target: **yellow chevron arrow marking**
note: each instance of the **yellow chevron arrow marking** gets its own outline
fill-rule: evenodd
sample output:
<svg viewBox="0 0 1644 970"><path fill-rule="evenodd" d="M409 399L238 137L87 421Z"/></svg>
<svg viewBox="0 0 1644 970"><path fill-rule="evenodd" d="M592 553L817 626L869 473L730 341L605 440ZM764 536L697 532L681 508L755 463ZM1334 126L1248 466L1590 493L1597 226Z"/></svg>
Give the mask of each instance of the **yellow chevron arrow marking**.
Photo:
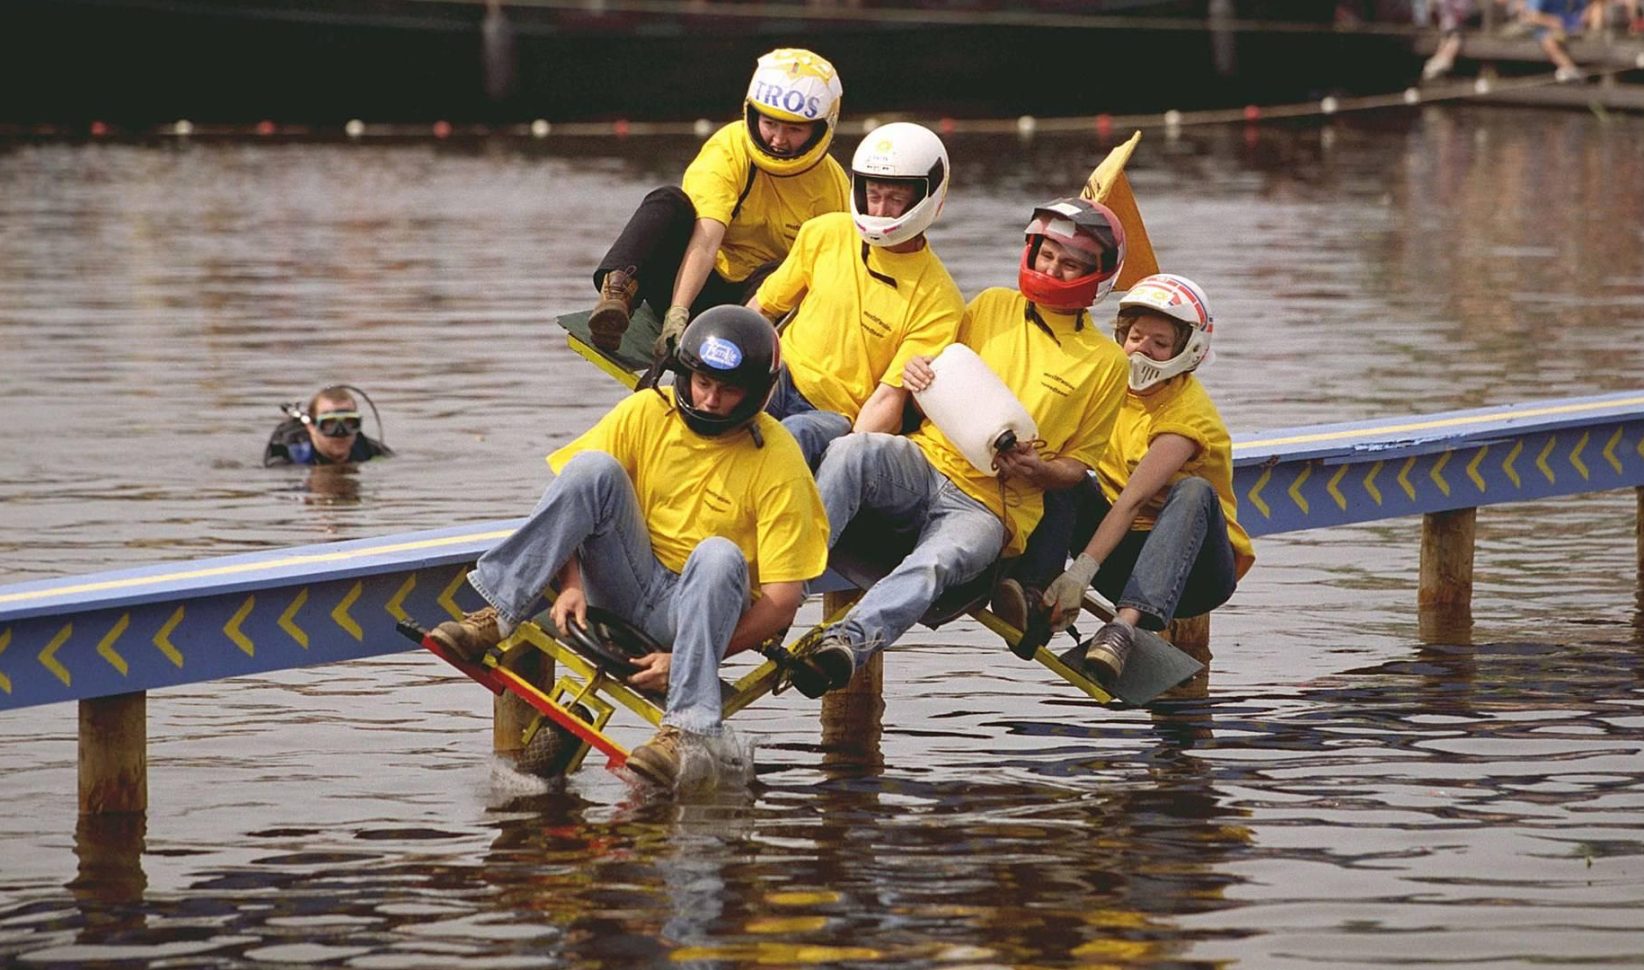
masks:
<svg viewBox="0 0 1644 970"><path fill-rule="evenodd" d="M363 640L363 631L347 612L363 591L363 586L361 582L356 582L350 590L331 612L331 616L338 626L350 634L357 640Z"/></svg>
<svg viewBox="0 0 1644 970"><path fill-rule="evenodd" d="M1382 503L1382 494L1373 482L1383 466L1383 461L1375 461L1364 479L1364 489L1379 507Z"/></svg>
<svg viewBox="0 0 1644 970"><path fill-rule="evenodd" d="M1338 489L1338 484L1347 472L1349 466L1343 464L1327 483L1326 489L1328 493L1334 500L1340 509L1345 511L1347 507L1347 501Z"/></svg>
<svg viewBox="0 0 1644 970"><path fill-rule="evenodd" d="M1539 454L1535 463L1545 476L1549 483L1556 483L1555 474L1546 461L1547 457L1551 454L1557 440L1556 435L1549 435L1548 440Z"/></svg>
<svg viewBox="0 0 1644 970"><path fill-rule="evenodd" d="M12 633L9 627L2 633L0 633L0 654L3 654L5 650L9 645ZM4 674L0 674L0 690L9 695L12 691L11 681Z"/></svg>
<svg viewBox="0 0 1644 970"><path fill-rule="evenodd" d="M1590 479L1589 471L1579 456L1590 439L1590 431L1584 431L1571 453L1569 461L1585 481Z"/></svg>
<svg viewBox="0 0 1644 970"><path fill-rule="evenodd" d="M1396 478L1397 482L1401 485L1408 498L1413 501L1416 496L1416 490L1408 478L1408 474L1417 459L1413 456L1405 460Z"/></svg>
<svg viewBox="0 0 1644 970"><path fill-rule="evenodd" d="M41 652L38 656L40 663L53 674L66 686L71 686L70 672L55 659L55 652L70 638L74 624L70 623L65 625Z"/></svg>
<svg viewBox="0 0 1644 970"><path fill-rule="evenodd" d="M1623 429L1618 426L1613 434L1608 440L1602 451L1604 457L1618 475L1623 471L1623 467L1615 452L1616 447L1622 439Z"/></svg>
<svg viewBox="0 0 1644 970"><path fill-rule="evenodd" d="M1300 491L1302 485L1310 476L1312 469L1312 462L1304 464L1301 471L1287 491L1293 501L1305 516L1309 513L1309 506L1307 501Z"/></svg>
<svg viewBox="0 0 1644 970"><path fill-rule="evenodd" d="M416 586L416 573L411 573L396 591L385 606L386 610L398 621L406 621L410 618L403 608L403 601Z"/></svg>
<svg viewBox="0 0 1644 970"><path fill-rule="evenodd" d="M458 572L451 582L444 588L435 601L444 608L451 618L460 620L464 615L462 609L454 602L454 595L466 578L470 570L464 568ZM1265 470L1263 475L1256 487L1257 491L1266 480L1267 473ZM1266 506L1255 500L1266 518L1267 514Z"/></svg>
<svg viewBox="0 0 1644 970"><path fill-rule="evenodd" d="M123 634L129 625L129 613L125 613L102 639L97 646L97 652L102 656L124 677L128 671L128 665L122 656L113 649L114 645Z"/></svg>
<svg viewBox="0 0 1644 970"><path fill-rule="evenodd" d="M277 625L291 636L305 651L309 645L309 638L305 631L296 625L294 617L306 601L308 592L306 586L298 594L279 618Z"/></svg>
<svg viewBox="0 0 1644 970"><path fill-rule="evenodd" d="M241 631L240 626L252 611L255 601L255 595L249 595L242 605L224 626L223 631L234 644L244 653L248 656L254 656L254 643Z"/></svg>
<svg viewBox="0 0 1644 970"><path fill-rule="evenodd" d="M183 667L183 657L174 645L170 642L169 635L184 618L184 606L178 606L177 608L154 637L152 641L171 662L178 668Z"/></svg>
<svg viewBox="0 0 1644 970"><path fill-rule="evenodd" d="M1523 439L1518 439L1514 444L1508 455L1503 462L1502 469L1516 489L1521 487L1521 480L1514 466L1514 462L1523 450Z"/></svg>
<svg viewBox="0 0 1644 970"><path fill-rule="evenodd" d="M1441 454L1430 470L1429 475L1444 496L1449 496L1450 488L1441 474L1442 470L1454 453L1447 450Z"/></svg>
<svg viewBox="0 0 1644 970"><path fill-rule="evenodd" d="M1489 445L1480 447L1466 467L1467 474L1474 484L1478 491L1482 493L1487 491L1487 484L1479 473L1478 468L1488 451Z"/></svg>

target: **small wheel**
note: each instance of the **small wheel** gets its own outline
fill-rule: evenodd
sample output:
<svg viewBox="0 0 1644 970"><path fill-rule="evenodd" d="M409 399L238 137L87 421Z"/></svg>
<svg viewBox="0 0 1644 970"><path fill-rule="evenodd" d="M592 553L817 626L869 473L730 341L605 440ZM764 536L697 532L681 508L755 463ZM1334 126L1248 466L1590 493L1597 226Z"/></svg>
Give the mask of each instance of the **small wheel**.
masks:
<svg viewBox="0 0 1644 970"><path fill-rule="evenodd" d="M544 716L530 741L518 755L514 765L522 773L545 779L551 779L564 775L578 754L587 745L584 741L552 719ZM588 722L592 715L584 706L578 705L572 709L578 718Z"/></svg>

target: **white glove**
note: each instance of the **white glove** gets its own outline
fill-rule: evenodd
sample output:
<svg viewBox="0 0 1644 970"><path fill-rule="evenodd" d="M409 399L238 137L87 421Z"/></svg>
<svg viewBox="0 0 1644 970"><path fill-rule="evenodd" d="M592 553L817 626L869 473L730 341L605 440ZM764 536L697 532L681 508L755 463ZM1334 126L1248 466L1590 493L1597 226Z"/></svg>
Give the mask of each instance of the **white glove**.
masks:
<svg viewBox="0 0 1644 970"><path fill-rule="evenodd" d="M1044 602L1052 608L1052 628L1059 630L1066 627L1078 614L1084 595L1100 565L1088 555L1081 553L1067 569L1051 583L1044 595Z"/></svg>
<svg viewBox="0 0 1644 970"><path fill-rule="evenodd" d="M689 320L690 312L688 307L675 305L669 307L665 314L661 330L653 350L658 357L665 354L675 346L687 325Z"/></svg>

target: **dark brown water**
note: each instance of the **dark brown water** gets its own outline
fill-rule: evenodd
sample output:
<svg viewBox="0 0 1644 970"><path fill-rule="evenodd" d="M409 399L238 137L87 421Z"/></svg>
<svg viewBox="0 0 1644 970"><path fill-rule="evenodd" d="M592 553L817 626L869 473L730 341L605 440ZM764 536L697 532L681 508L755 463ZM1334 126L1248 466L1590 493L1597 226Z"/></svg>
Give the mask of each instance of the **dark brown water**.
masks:
<svg viewBox="0 0 1644 970"><path fill-rule="evenodd" d="M492 765L488 696L417 653L150 694L150 812L144 822L75 822L75 709L67 704L0 713L0 963L28 966L620 967L637 966L1626 966L1644 962L1644 688L1631 492L1481 510L1473 629L1423 644L1414 611L1418 524L1406 520L1261 540L1258 566L1216 621L1210 694L1154 714L1099 710L968 622L915 633L887 657L884 732L864 755L821 743L814 702L783 694L732 722L758 744L759 779L750 789L649 801L597 768L547 792ZM541 457L617 401L617 386L568 353L550 315L588 303L592 264L645 189L674 177L694 148L689 142L560 144L541 145L4 145L0 159L0 582L522 515L545 481ZM1217 363L1203 374L1235 431L1632 389L1644 383L1644 118L1436 108L1310 126L1148 133L1131 174L1165 267L1200 279L1218 311ZM934 242L965 291L1011 282L1028 203L1073 190L1100 152L1089 139L952 140L957 182ZM327 484L257 465L277 404L341 379L371 391L401 457Z"/></svg>

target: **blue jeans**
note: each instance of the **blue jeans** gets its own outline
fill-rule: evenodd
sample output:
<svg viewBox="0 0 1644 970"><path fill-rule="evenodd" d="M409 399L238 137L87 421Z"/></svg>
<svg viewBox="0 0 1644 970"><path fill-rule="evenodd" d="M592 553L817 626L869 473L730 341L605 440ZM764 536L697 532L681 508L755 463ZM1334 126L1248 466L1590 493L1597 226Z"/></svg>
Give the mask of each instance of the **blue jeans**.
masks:
<svg viewBox="0 0 1644 970"><path fill-rule="evenodd" d="M1130 607L1142 613L1141 627L1161 631L1172 618L1201 615L1228 601L1236 587L1234 555L1216 490L1204 479L1189 476L1173 484L1151 530L1131 529L1099 567L1092 585L1118 607ZM1073 489L1045 493L1045 514L1029 539L1026 552L1010 573L1024 584L1042 589L1065 568L1068 556L1082 551L1111 507L1097 484L1089 477Z"/></svg>
<svg viewBox="0 0 1644 970"><path fill-rule="evenodd" d="M574 552L579 553L587 601L626 618L662 644L673 643L664 722L695 734L719 734L722 702L718 669L734 630L749 601L749 569L741 550L727 538L707 537L690 553L681 574L667 569L653 554L649 533L632 484L622 466L608 454L592 450L575 455L546 489L531 516L518 530L482 556L467 581L512 625L530 618L540 596Z"/></svg>
<svg viewBox="0 0 1644 970"><path fill-rule="evenodd" d="M799 443L808 465L815 473L831 441L851 432L851 422L840 414L816 409L795 386L788 368L783 364L776 387L765 411L778 419Z"/></svg>
<svg viewBox="0 0 1644 970"><path fill-rule="evenodd" d="M994 513L966 494L933 467L913 441L904 437L878 433L855 433L839 438L829 447L816 477L830 525L830 549L859 510L867 510L917 529L917 546L894 570L870 588L834 630L850 643L858 668L874 652L897 640L924 614L945 590L979 576L999 555L1005 539L1004 525Z"/></svg>

